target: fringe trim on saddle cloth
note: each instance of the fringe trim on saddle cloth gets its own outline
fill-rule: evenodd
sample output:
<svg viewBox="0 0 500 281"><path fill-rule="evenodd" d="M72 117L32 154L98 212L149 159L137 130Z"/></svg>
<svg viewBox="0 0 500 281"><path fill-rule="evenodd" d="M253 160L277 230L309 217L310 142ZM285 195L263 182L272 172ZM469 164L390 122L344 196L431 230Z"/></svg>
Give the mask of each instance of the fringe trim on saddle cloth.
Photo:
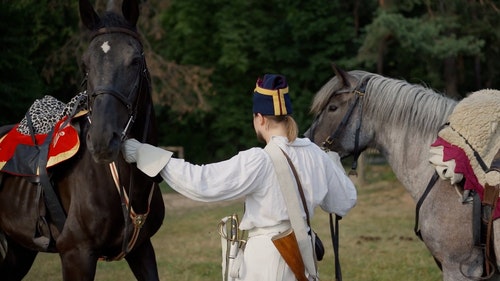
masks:
<svg viewBox="0 0 500 281"><path fill-rule="evenodd" d="M484 188L486 181L485 176L487 171L500 147L500 91L496 90L486 89L472 93L461 101L459 102L450 116L446 125L438 134L438 139L430 146L435 147L443 147L443 161L448 161L453 158L456 162L455 173L462 173L465 178L465 189L472 189L477 191L482 199ZM494 218L500 216L500 211L496 208Z"/></svg>

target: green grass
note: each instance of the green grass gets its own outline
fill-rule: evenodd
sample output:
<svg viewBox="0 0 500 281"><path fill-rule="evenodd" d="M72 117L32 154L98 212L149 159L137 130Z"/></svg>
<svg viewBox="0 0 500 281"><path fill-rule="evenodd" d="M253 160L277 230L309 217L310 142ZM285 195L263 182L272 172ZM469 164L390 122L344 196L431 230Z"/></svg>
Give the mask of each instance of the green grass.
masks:
<svg viewBox="0 0 500 281"><path fill-rule="evenodd" d="M387 166L374 165L366 169L365 184L358 186L358 204L347 216L340 221L340 254L343 280L384 281L394 280L419 281L441 281L441 274L434 261L422 242L413 233L415 203L396 180ZM217 224L222 217L236 212L242 215L242 202L238 201L222 204L204 204L187 201L194 204L173 204L179 203L177 199L170 203L167 198L166 204L167 212L164 223L159 232L152 239L155 247L161 280L191 281L204 280L221 280L220 263L220 240L217 231ZM334 280L333 251L330 238L328 215L318 209L312 223L315 230L323 240L326 248L325 259L319 263L321 281ZM61 274L58 255L50 254L40 254L26 280L30 281L49 280L61 280ZM135 280L124 260L118 262L99 262L95 281ZM168 199L179 197L163 185Z"/></svg>

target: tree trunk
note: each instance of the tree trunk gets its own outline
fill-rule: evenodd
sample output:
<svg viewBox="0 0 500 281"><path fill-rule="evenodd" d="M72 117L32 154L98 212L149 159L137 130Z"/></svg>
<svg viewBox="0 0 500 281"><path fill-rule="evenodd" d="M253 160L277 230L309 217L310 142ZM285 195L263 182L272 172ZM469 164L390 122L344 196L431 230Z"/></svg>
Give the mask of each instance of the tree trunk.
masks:
<svg viewBox="0 0 500 281"><path fill-rule="evenodd" d="M387 44L388 40L392 37L389 35L387 36L386 36L379 42L377 58L377 63L376 70L378 74L383 75L384 73L384 57L387 50Z"/></svg>
<svg viewBox="0 0 500 281"><path fill-rule="evenodd" d="M444 60L444 70L445 88L445 92L447 96L454 98L458 98L460 97L457 89L457 84L458 80L457 77L456 62L456 58L454 57L449 57Z"/></svg>
<svg viewBox="0 0 500 281"><path fill-rule="evenodd" d="M476 56L474 60L474 67L475 85L476 89L481 89L482 87L482 76L480 56Z"/></svg>

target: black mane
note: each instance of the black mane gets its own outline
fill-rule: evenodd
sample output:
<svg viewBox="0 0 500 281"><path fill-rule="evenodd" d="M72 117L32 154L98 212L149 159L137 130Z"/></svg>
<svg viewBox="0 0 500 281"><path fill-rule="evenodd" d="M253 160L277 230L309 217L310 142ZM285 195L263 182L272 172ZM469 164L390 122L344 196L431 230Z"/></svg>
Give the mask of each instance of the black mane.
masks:
<svg viewBox="0 0 500 281"><path fill-rule="evenodd" d="M131 24L125 19L122 16L111 11L106 11L101 18L101 24L98 28L98 29L108 27L116 27L129 29L133 31L137 32L137 30L136 26Z"/></svg>

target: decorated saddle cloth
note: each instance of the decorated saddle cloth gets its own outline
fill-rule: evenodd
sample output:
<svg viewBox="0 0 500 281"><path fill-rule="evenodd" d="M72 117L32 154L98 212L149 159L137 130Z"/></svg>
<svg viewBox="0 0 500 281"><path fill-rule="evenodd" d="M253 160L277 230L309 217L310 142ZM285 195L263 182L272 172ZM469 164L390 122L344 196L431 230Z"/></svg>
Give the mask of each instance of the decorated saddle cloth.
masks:
<svg viewBox="0 0 500 281"><path fill-rule="evenodd" d="M431 156L430 161L443 179L447 179L454 183L464 180L464 189L477 191L482 201L486 182L486 173L500 148L500 91L487 89L472 93L457 104L454 110L448 119L448 123L438 132L438 137L431 147ZM500 203L492 215L495 219L500 217Z"/></svg>
<svg viewBox="0 0 500 281"><path fill-rule="evenodd" d="M63 103L51 96L47 95L42 98L35 101L31 106L23 119L17 124L5 135L0 137L0 171L16 175L27 176L39 175L39 157L48 157L46 167L50 167L73 156L78 151L80 143L77 130L68 122L73 118L83 115L87 112L87 101L85 91L75 95L68 104ZM40 155L40 149L42 145L48 145L48 155Z"/></svg>

